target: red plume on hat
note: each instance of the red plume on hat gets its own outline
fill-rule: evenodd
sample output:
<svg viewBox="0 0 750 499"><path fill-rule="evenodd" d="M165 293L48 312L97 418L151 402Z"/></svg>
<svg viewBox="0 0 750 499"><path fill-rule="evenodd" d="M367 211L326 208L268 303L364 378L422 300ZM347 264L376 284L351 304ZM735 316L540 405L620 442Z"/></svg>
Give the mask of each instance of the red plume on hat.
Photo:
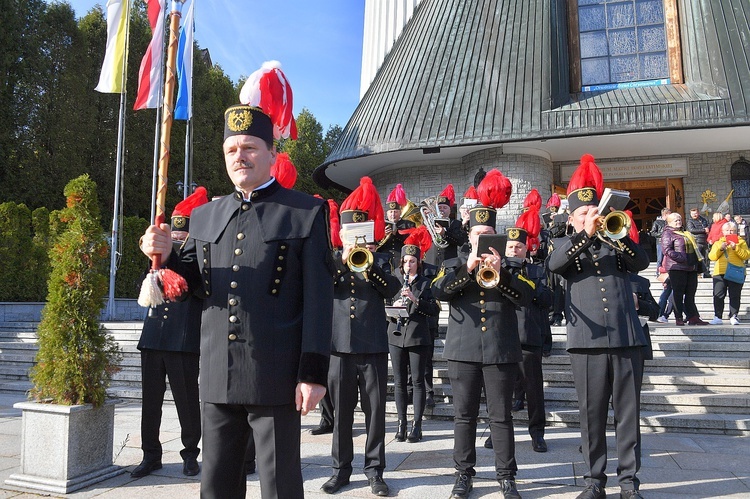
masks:
<svg viewBox="0 0 750 499"><path fill-rule="evenodd" d="M271 167L270 174L284 187L288 189L292 189L296 182L298 174L296 168L290 159L288 153L278 153L275 162Z"/></svg>
<svg viewBox="0 0 750 499"><path fill-rule="evenodd" d="M529 250L534 251L539 248L539 234L541 230L541 220L539 214L539 208L535 206L531 206L528 210L522 213L518 218L516 222L516 227L526 230L527 234L527 238L526 245Z"/></svg>
<svg viewBox="0 0 750 499"><path fill-rule="evenodd" d="M475 187L472 185L465 192L463 197L467 199L472 199L476 200L478 199L478 195Z"/></svg>
<svg viewBox="0 0 750 499"><path fill-rule="evenodd" d="M429 250L432 245L432 238L426 226L422 225L414 229L413 229L409 235L404 241L404 245L413 245L419 247L422 257L424 257L425 253Z"/></svg>
<svg viewBox="0 0 750 499"><path fill-rule="evenodd" d="M503 175L498 169L492 169L486 175L477 188L478 200L483 206L490 207L497 209L504 207L508 202L512 193L512 185L509 179Z"/></svg>
<svg viewBox="0 0 750 499"><path fill-rule="evenodd" d="M632 211L630 210L624 210L628 217L630 221L630 226L629 235L630 239L634 241L637 244L639 244L639 232L637 227L634 221Z"/></svg>
<svg viewBox="0 0 750 499"><path fill-rule="evenodd" d="M177 204L173 210L172 217L180 216L189 217L194 208L209 202L207 195L207 191L205 187L199 185L192 194Z"/></svg>
<svg viewBox="0 0 750 499"><path fill-rule="evenodd" d="M399 206L403 206L407 204L407 199L405 191L403 188L402 184L398 184L391 192L388 196L386 201L387 203L394 202L398 202Z"/></svg>
<svg viewBox="0 0 750 499"><path fill-rule="evenodd" d="M523 208L526 209L533 207L540 211L542 204L542 200L541 196L536 188L533 188L526 197L523 202Z"/></svg>
<svg viewBox="0 0 750 499"><path fill-rule="evenodd" d="M377 241L382 240L385 234L385 224L383 208L377 190L373 184L371 178L365 176L360 179L360 184L343 202L340 209L341 212L348 210L359 210L368 212L368 219L374 221L374 236Z"/></svg>
<svg viewBox="0 0 750 499"><path fill-rule="evenodd" d="M455 192L452 184L448 184L444 189L438 196L438 199L443 198L447 199L449 205L453 206L455 203Z"/></svg>
<svg viewBox="0 0 750 499"><path fill-rule="evenodd" d="M601 171L595 163L594 158L591 154L584 154L580 160L580 164L573 174L568 185L567 190L568 194L578 189L589 187L595 189L598 198L601 198L603 191L603 177Z"/></svg>
<svg viewBox="0 0 750 499"><path fill-rule="evenodd" d="M335 200L331 198L327 200L329 211L329 222L331 243L334 248L341 248L343 245L340 236L340 230L339 207ZM317 194L313 196L319 199L324 199L321 195Z"/></svg>
<svg viewBox="0 0 750 499"><path fill-rule="evenodd" d="M297 139L297 129L293 114L293 97L292 90L286 77L281 69L281 63L277 61L265 61L261 67L250 75L240 91L240 103L257 107L270 117L274 127L274 139L287 138Z"/></svg>
<svg viewBox="0 0 750 499"><path fill-rule="evenodd" d="M546 205L547 208L554 207L560 207L561 203L560 197L557 193L553 193L550 197Z"/></svg>

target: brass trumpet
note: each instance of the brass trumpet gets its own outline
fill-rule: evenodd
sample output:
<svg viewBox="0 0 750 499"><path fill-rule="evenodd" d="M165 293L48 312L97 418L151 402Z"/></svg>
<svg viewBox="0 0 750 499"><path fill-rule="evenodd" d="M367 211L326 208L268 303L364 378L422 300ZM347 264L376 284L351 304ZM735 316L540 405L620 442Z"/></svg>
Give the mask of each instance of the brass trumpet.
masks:
<svg viewBox="0 0 750 499"><path fill-rule="evenodd" d="M620 250L624 249L624 245L620 240L628 235L631 227L631 221L629 216L623 211L613 211L599 218L600 227L596 233L597 237L602 241L610 245L616 249Z"/></svg>
<svg viewBox="0 0 750 499"><path fill-rule="evenodd" d="M368 280L367 272L373 264L374 260L373 255L364 245L360 246L358 243L350 252L347 258L347 266L351 272L362 273L365 280ZM354 241L358 241L360 237L365 238L362 236L358 236Z"/></svg>
<svg viewBox="0 0 750 499"><path fill-rule="evenodd" d="M499 284L500 280L499 272L495 269L486 261L482 261L476 273L476 282L482 287L487 289L494 288Z"/></svg>

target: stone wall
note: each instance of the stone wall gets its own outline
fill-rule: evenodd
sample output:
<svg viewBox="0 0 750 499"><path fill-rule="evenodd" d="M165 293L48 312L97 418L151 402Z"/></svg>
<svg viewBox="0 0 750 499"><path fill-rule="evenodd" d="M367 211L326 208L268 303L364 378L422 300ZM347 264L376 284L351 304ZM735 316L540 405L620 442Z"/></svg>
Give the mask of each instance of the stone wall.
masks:
<svg viewBox="0 0 750 499"><path fill-rule="evenodd" d="M41 319L41 312L45 305L45 302L28 302L24 303L8 302L0 302L0 323L7 322L39 322ZM115 321L141 321L145 319L146 313L146 309L137 304L137 300L133 299L115 299ZM101 321L105 320L104 312L106 310L102 309Z"/></svg>

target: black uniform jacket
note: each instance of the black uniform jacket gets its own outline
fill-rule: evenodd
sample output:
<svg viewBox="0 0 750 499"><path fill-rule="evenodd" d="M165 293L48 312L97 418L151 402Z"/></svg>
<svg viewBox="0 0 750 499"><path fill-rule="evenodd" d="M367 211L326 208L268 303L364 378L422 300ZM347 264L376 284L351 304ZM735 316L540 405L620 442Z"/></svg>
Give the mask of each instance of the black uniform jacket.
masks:
<svg viewBox="0 0 750 499"><path fill-rule="evenodd" d="M269 187L252 192L250 203L236 193L196 208L191 215L191 233L178 258L173 252L166 264L187 278L191 291L199 287L204 295L202 320L200 385L202 401L213 403L278 405L293 403L297 382L308 382L326 385L331 332L333 295L331 258L326 209L322 201L302 193L286 189L274 181Z"/></svg>
<svg viewBox="0 0 750 499"><path fill-rule="evenodd" d="M418 274L408 286L417 299L417 302L410 302L407 307L409 317L401 320L400 335L394 334L398 328L398 323L396 319L391 319L388 328L388 340L389 344L403 348L408 347L434 344L430 331L430 318L437 316L440 310L437 302L433 296L430 288L432 279ZM400 277L401 285L403 290L403 277Z"/></svg>
<svg viewBox="0 0 750 499"><path fill-rule="evenodd" d="M656 321L660 309L658 304L650 291L650 281L642 276L631 273L630 278L633 291L636 295L638 307L637 312L640 317L648 317L648 321ZM647 322L643 326L643 330L646 337L647 343L644 347L644 360L653 360L653 352L650 334L650 329Z"/></svg>
<svg viewBox="0 0 750 499"><path fill-rule="evenodd" d="M391 274L388 253L373 253L373 266L367 272L366 279L363 273L351 272L346 264L342 263L340 251L333 254L336 271L334 283L334 322L331 351L340 353L361 354L388 353L387 320L385 312L385 301L394 297L401 290L398 278Z"/></svg>
<svg viewBox="0 0 750 499"><path fill-rule="evenodd" d="M513 258L504 258L504 266L514 274L521 273L535 284L531 302L528 306L518 307L516 311L520 341L522 345L527 346L541 347L544 343L544 338L549 330L548 311L552 304L553 296L551 289L547 285L546 272L542 267Z"/></svg>
<svg viewBox="0 0 750 499"><path fill-rule="evenodd" d="M436 299L450 302L449 322L444 352L444 357L448 360L486 364L516 363L522 361L522 354L516 315L516 306L527 306L532 301L533 283L523 276L511 274L504 269L501 273L500 283L495 288L485 289L476 282L475 272L469 273L466 266L467 258L463 256L445 261L443 273L432 283L432 290Z"/></svg>
<svg viewBox="0 0 750 499"><path fill-rule="evenodd" d="M162 305L156 306L154 314L147 314L137 348L141 351L145 349L196 354L200 354L200 331L202 308L202 301L199 295L193 294L183 301L166 301ZM178 251L182 245L182 241L173 241L173 248Z"/></svg>
<svg viewBox="0 0 750 499"><path fill-rule="evenodd" d="M581 232L555 240L555 249L549 256L547 262L549 270L565 278L565 296L567 316L567 349L580 349L614 348L646 345L646 339L636 313L628 271L636 273L649 265L648 254L628 237L621 239L625 246L624 252L617 250L595 238L589 238L585 231Z"/></svg>

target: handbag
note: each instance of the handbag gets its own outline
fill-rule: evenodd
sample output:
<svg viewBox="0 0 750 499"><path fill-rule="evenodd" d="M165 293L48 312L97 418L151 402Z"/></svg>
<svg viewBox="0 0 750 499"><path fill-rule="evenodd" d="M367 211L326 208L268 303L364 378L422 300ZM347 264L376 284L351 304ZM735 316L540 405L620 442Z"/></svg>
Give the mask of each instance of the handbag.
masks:
<svg viewBox="0 0 750 499"><path fill-rule="evenodd" d="M725 272L723 276L725 280L736 283L743 284L745 281L746 274L745 273L745 267L736 265L729 263L728 255L725 249L724 253L727 260L726 268Z"/></svg>

